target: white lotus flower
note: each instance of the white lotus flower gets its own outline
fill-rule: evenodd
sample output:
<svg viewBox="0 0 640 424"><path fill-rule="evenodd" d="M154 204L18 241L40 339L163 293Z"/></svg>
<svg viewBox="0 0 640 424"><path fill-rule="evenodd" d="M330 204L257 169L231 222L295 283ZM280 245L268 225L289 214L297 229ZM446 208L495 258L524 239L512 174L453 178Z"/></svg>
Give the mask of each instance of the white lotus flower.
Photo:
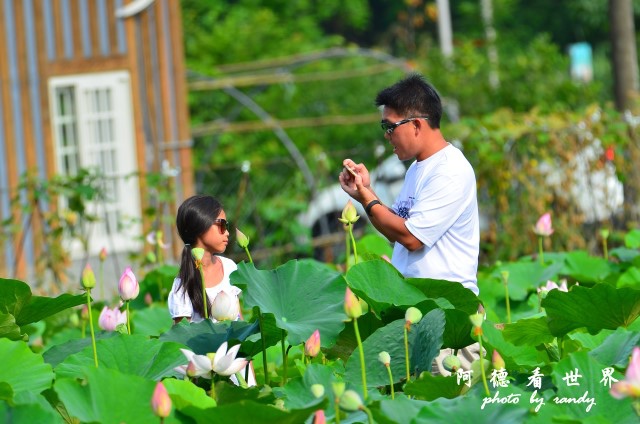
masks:
<svg viewBox="0 0 640 424"><path fill-rule="evenodd" d="M223 290L218 293L212 302L211 315L214 318L218 321L233 320L237 320L239 313L239 303L237 297L230 295Z"/></svg>
<svg viewBox="0 0 640 424"><path fill-rule="evenodd" d="M214 356L212 361L213 367L213 372L223 376L228 376L238 372L247 365L248 361L244 358L236 358L236 356L240 347L240 343L227 350L227 342L225 341L218 349Z"/></svg>
<svg viewBox="0 0 640 424"><path fill-rule="evenodd" d="M247 365L248 361L244 358L235 358L241 345L239 344L227 350L228 343L226 341L220 345L215 354L211 353L207 355L198 355L191 351L184 349L180 349L190 363L174 368L174 370L182 374L191 377L202 377L208 379L212 378L213 373L223 376L229 376L238 372Z"/></svg>

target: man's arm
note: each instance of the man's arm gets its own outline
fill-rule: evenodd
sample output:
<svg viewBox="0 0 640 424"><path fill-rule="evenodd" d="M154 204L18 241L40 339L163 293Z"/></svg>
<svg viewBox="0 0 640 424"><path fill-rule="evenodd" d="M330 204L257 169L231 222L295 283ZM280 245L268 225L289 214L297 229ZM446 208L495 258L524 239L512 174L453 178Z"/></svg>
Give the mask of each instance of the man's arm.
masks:
<svg viewBox="0 0 640 424"><path fill-rule="evenodd" d="M368 212L371 223L391 242L398 242L411 251L420 249L424 244L414 236L405 226L405 219L395 214L391 209L380 203L372 206ZM339 179L342 189L355 200L361 203L365 210L372 200L379 200L375 193L370 185L369 173L364 165L360 164L356 165L352 160L346 159L343 163L345 170L340 174ZM351 172L346 168L352 168L355 172Z"/></svg>

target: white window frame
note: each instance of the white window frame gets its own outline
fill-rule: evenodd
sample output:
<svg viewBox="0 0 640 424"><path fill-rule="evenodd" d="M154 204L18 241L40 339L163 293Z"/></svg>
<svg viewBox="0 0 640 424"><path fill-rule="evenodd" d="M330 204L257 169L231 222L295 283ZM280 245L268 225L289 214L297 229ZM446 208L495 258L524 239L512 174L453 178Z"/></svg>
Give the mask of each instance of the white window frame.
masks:
<svg viewBox="0 0 640 424"><path fill-rule="evenodd" d="M50 112L56 162L56 175L73 175L81 168L97 168L105 177L106 201L93 202L88 205L88 213L99 217L98 221L91 224L88 230L89 238L89 255L96 255L103 247L110 251L122 252L140 249L141 219L140 194L137 164L130 77L127 71L109 72L73 75L49 78ZM72 257L77 260L86 254L80 240L73 240L70 248ZM61 199L60 208L65 209L67 199ZM109 217L109 232L107 228L105 217Z"/></svg>

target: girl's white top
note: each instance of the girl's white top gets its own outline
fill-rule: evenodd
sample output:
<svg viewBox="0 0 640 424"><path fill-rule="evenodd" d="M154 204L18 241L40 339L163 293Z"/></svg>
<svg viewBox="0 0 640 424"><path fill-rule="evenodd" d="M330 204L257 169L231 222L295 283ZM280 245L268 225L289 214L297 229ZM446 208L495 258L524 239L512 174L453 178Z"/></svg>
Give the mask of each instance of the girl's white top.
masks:
<svg viewBox="0 0 640 424"><path fill-rule="evenodd" d="M183 317L190 317L190 322L201 322L204 318L198 313L193 311L191 300L185 292L179 288L181 280L178 276L174 280L172 288L168 298L168 307L172 318ZM222 291L229 295L233 295L237 298L243 290L231 285L229 278L230 274L237 269L237 264L227 257L218 256L222 263L223 267L223 277L220 283L215 286L210 288L206 288L207 295L212 302L218 293ZM214 322L218 322L213 317L209 317Z"/></svg>

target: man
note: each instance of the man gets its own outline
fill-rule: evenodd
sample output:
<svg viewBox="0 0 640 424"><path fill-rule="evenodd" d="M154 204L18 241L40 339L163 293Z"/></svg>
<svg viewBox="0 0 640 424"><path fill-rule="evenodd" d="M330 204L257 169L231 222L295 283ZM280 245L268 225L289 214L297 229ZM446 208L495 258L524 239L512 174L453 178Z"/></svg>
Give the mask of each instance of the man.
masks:
<svg viewBox="0 0 640 424"><path fill-rule="evenodd" d="M385 207L379 200L370 184L369 172L363 164L356 164L350 158L343 161L344 168L339 177L341 186L351 197L362 204L371 222L386 238L395 243L391 263L406 277L429 278L458 282L478 295L477 274L479 247L479 223L475 175L471 166L460 150L446 141L440 130L440 121L442 114L441 100L436 90L419 75L413 74L377 94L376 104L382 111L381 125L398 158L403 161L415 159L407 171L401 192L391 208Z"/></svg>

